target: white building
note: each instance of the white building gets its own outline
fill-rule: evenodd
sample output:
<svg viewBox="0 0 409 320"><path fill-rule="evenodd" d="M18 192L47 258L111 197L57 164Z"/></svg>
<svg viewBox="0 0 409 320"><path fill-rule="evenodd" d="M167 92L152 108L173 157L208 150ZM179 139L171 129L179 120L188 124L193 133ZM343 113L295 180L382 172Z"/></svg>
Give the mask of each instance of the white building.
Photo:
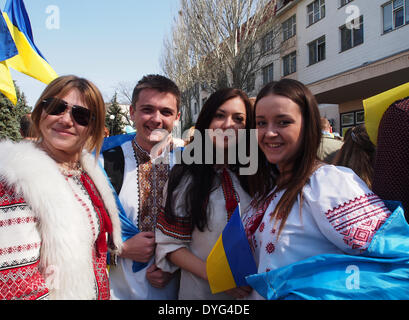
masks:
<svg viewBox="0 0 409 320"><path fill-rule="evenodd" d="M265 83L287 77L299 80L308 86L315 95L320 105L322 115L332 117L336 130L342 132L351 126L363 122L363 109L362 100L409 81L409 0L278 0L275 18L282 24L282 42L276 45L282 46L281 53L264 59L255 76L254 89L247 93L254 97ZM202 100L199 105L196 112L202 107Z"/></svg>

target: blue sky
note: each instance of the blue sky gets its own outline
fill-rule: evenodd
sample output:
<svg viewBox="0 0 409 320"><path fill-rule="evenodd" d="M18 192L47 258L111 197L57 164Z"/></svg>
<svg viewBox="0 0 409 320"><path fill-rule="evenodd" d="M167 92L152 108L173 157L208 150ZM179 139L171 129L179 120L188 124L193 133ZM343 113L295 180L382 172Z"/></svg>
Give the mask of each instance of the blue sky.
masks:
<svg viewBox="0 0 409 320"><path fill-rule="evenodd" d="M173 19L179 8L179 0L119 0L115 1L101 0L24 0L31 24L35 43L50 64L59 75L73 74L87 78L96 84L103 94L105 100L109 101L119 83L123 82L133 85L145 74L154 73L161 73L159 61L164 37L170 29ZM46 85L21 73L12 70L12 77L25 94L29 105L33 106ZM46 23L55 22L49 19L55 16L57 11L45 11L52 6L57 6L59 13L59 29L50 29ZM0 0L0 7L3 11L6 0Z"/></svg>

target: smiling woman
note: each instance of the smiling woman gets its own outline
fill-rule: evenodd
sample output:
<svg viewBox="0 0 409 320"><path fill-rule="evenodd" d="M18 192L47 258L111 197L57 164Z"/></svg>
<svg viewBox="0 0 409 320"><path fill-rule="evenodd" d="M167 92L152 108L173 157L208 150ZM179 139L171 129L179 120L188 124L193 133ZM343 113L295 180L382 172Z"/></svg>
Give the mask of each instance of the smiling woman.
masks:
<svg viewBox="0 0 409 320"><path fill-rule="evenodd" d="M0 233L5 236L0 238L0 266L6 266L6 269L0 269L0 299L41 299L47 296L52 299L109 299L109 285L106 270L106 256L108 250L119 252L122 244L118 211L111 188L97 162L90 152L95 149L98 154L103 138L104 130L105 107L99 90L88 80L74 76L63 76L50 83L38 100L32 114L33 126L38 139L34 142L22 142L18 144L7 141L0 142L1 157L0 162L0 211L3 221L9 222L0 224Z"/></svg>
<svg viewBox="0 0 409 320"><path fill-rule="evenodd" d="M237 152L232 162L226 156L220 163L216 161L206 161L206 152L200 152L199 163L189 164L183 162L174 166L170 172L163 209L158 216L155 236L157 245L155 257L157 266L168 272L173 272L181 268L181 276L179 294L179 299L202 299L206 300L221 299L230 299L248 295L248 288L236 288L226 292L212 294L207 277L206 265L205 261L238 204L244 209L248 206L250 199L248 192L247 177L239 175L239 166L245 166L239 163ZM195 127L197 131L187 148L193 143L203 147L191 149L193 153L203 150L209 145L211 149L221 150L223 154L227 154L230 149L236 149L238 145L238 136L231 142L222 135L214 137L209 131L224 133L229 130L234 137L240 130L250 129L252 121L251 104L246 94L238 89L227 88L216 91L208 98L200 113Z"/></svg>
<svg viewBox="0 0 409 320"><path fill-rule="evenodd" d="M368 187L353 171L348 168L324 164L317 159L317 152L321 139L320 115L315 98L306 86L296 80L285 79L265 85L257 97L254 109L259 140L259 169L252 184L257 190L250 209L243 217L247 236L255 256L259 274L275 270L319 254L346 254L358 255L368 248L376 232L392 214L380 198L372 192ZM259 293L264 291L259 289L258 293L253 291L251 298L260 298Z"/></svg>

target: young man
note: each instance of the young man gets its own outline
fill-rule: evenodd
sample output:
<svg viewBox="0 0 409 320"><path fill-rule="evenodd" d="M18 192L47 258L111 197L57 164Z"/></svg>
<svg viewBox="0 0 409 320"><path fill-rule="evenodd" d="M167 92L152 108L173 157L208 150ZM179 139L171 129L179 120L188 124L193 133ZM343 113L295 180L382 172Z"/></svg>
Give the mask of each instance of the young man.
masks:
<svg viewBox="0 0 409 320"><path fill-rule="evenodd" d="M121 254L117 259L116 266L110 266L110 276L111 296L115 299L177 299L178 284L178 276L161 271L154 263L155 239L154 235L157 215L162 205L163 195L163 189L167 181L170 168L169 161L155 162L170 156L169 151L172 147L173 141L164 138L172 131L175 121L180 119L180 93L176 84L167 78L159 75L147 75L140 80L134 89L130 111L130 115L137 133L134 139L125 142L118 146L114 146L103 152L104 167L118 195L126 217L126 223L130 224L139 229L139 233L127 237Z"/></svg>

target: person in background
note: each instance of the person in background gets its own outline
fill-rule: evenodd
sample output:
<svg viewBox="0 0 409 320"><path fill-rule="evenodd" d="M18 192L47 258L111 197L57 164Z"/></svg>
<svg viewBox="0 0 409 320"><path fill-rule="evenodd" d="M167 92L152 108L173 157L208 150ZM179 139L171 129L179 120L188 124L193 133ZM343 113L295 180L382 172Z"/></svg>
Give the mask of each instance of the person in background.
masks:
<svg viewBox="0 0 409 320"><path fill-rule="evenodd" d="M335 136L332 132L332 128L327 118L322 118L320 119L322 134L321 142L318 151L318 158L323 161L329 164L331 164L336 154L343 144L343 142Z"/></svg>
<svg viewBox="0 0 409 320"><path fill-rule="evenodd" d="M20 133L23 139L25 139L29 140L35 137L31 129L32 124L31 115L32 114L26 114L22 116L20 120Z"/></svg>
<svg viewBox="0 0 409 320"><path fill-rule="evenodd" d="M249 288L238 288L212 295L208 281L206 269L206 260L208 256L231 216L239 203L242 211L249 205L249 200L247 176L239 176L239 168L238 153L233 161L229 164L228 153L229 149L237 148L238 142L238 132L242 129L250 129L252 121L251 104L244 92L237 89L228 88L216 91L207 100L200 113L195 127L196 131L192 143L202 147L201 163L188 164L184 163L175 165L170 174L164 204L164 208L158 219L156 231L156 263L160 268L169 272L174 272L180 268L181 272L179 299L208 300L240 298L249 294ZM213 155L218 152L223 155L223 162L219 164L206 162L205 157L211 150L206 150L206 146L213 148ZM218 130L227 136L214 137ZM230 134L233 138L226 139Z"/></svg>
<svg viewBox="0 0 409 320"><path fill-rule="evenodd" d="M105 113L105 106L100 91L88 80L71 75L57 78L48 85L37 102L32 113L32 124L36 137L35 141L23 141L16 143L5 141L0 142L0 216L0 299L87 299L98 299L105 300L110 298L109 284L106 268L107 251L120 252L122 243L119 216L113 192L95 158L90 152L94 151L98 154L102 144Z"/></svg>
<svg viewBox="0 0 409 320"><path fill-rule="evenodd" d="M110 276L111 292L113 299L138 300L169 300L176 299L179 282L178 275L162 271L155 263L155 229L157 216L162 204L164 186L167 181L171 165L168 160L172 153L174 143L170 136L175 122L180 118L180 92L175 83L166 77L159 75L147 75L140 80L134 89L130 109L130 116L136 130L136 135L126 135L132 138L127 141L120 140L118 145L113 144L103 152L103 166L117 194L125 215L121 216L124 225L130 225L139 232L130 233L125 237L122 254L111 259ZM122 139L123 135L109 138Z"/></svg>
<svg viewBox="0 0 409 320"><path fill-rule="evenodd" d="M336 155L332 163L337 166L342 166L350 168L367 184L370 189L372 189L372 184L374 169L376 147L371 141L366 131L364 123L350 129L348 135L345 135L345 139L343 145Z"/></svg>

